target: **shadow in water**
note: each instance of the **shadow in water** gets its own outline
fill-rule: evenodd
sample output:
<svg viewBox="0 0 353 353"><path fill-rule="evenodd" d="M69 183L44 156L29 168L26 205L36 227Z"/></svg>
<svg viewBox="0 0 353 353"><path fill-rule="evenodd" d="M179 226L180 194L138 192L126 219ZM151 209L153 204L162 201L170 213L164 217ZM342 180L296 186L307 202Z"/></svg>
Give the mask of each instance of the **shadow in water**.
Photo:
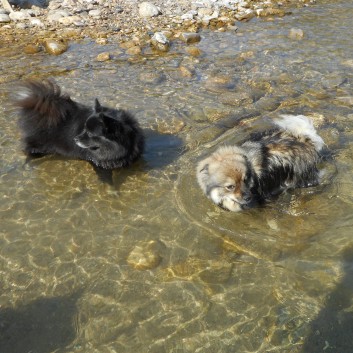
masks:
<svg viewBox="0 0 353 353"><path fill-rule="evenodd" d="M127 168L119 168L115 170L109 170L96 167L93 163L87 162L91 164L94 171L101 182L113 185L114 184L114 174L119 173L126 177L130 172L132 173L144 170L158 169L166 166L170 164L182 154L183 150L183 140L175 135L163 134L151 129L145 129L144 132L146 139L146 144L145 151L141 159L137 161ZM39 165L43 162L48 160L48 159L56 161L70 160L75 160L72 158L66 157L59 155L39 155L32 155L27 157L25 164ZM124 178L120 176L120 180Z"/></svg>
<svg viewBox="0 0 353 353"><path fill-rule="evenodd" d="M329 294L326 300L326 304L317 317L311 324L311 331L303 346L302 353L344 353L353 352L353 263L353 245L344 250L343 255L343 260L344 276L333 292Z"/></svg>
<svg viewBox="0 0 353 353"><path fill-rule="evenodd" d="M80 295L77 293L67 297L41 298L21 307L13 308L0 308L0 352L5 353L24 353L28 352L43 353L48 353L64 348L75 339L76 335L75 318L77 315L76 303Z"/></svg>

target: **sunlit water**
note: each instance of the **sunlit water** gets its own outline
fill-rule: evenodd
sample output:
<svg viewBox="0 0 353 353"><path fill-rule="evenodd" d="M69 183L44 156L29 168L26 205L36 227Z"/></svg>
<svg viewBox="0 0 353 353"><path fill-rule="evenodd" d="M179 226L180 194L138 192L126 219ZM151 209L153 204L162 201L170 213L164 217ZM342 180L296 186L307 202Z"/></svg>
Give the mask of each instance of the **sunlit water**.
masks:
<svg viewBox="0 0 353 353"><path fill-rule="evenodd" d="M353 138L352 85L353 53L352 33L353 3L348 0L322 2L273 21L254 20L240 25L238 31L225 33L203 32L199 48L203 54L195 58L188 55L183 44L175 43L170 53L160 57L148 51L138 60L129 61L114 44L103 47L88 41L71 45L69 51L58 57L22 54L21 45L1 49L0 171L1 183L0 274L0 353L99 352L200 352L204 353L289 352L352 352L353 306ZM128 109L136 114L147 134L147 149L143 159L130 168L113 172L113 185L102 182L88 163L51 156L27 162L21 150L15 114L7 105L7 93L13 83L24 77L52 77L77 100L91 105L97 95L104 104ZM221 144L241 142L252 131L267 127L279 113L307 114L312 117L333 156L321 165L323 176L321 186L287 193L265 207L235 214L221 211L204 197L195 181L195 163ZM97 53L108 50L113 54L113 60L104 64L95 61ZM304 32L304 39L289 39L290 28L301 28Z"/></svg>

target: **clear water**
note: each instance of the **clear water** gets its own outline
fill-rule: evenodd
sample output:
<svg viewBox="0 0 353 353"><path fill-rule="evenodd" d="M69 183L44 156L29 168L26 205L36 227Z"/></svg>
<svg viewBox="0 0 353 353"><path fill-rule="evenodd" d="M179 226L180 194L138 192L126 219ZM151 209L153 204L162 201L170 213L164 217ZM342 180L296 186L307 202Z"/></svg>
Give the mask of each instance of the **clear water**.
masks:
<svg viewBox="0 0 353 353"><path fill-rule="evenodd" d="M148 51L140 59L130 60L113 44L103 47L91 42L72 43L68 52L58 57L23 54L23 42L0 48L0 127L1 228L0 233L0 353L99 352L200 352L204 353L291 352L353 352L353 284L353 139L352 84L353 54L352 31L353 3L348 0L333 1L324 1L280 19L251 21L240 25L236 33L201 32L202 41L197 45L202 54L197 57L188 56L182 43L175 43L170 53L159 57ZM142 160L129 169L113 171L113 185L102 183L88 163L51 156L27 162L22 152L15 114L7 104L8 92L16 81L25 77L54 77L61 86L80 102L90 104L97 95L104 104L127 108L136 114L147 134L147 150ZM295 191L284 195L264 208L236 214L222 211L207 200L198 188L194 173L196 162L220 144L240 142L252 131L266 127L279 113L307 114L313 118L334 157L322 165L323 179L319 187ZM99 52L108 50L113 54L113 60L104 64L94 61ZM301 28L304 32L304 39L289 39L290 28ZM183 76L181 66L189 69L191 76Z"/></svg>

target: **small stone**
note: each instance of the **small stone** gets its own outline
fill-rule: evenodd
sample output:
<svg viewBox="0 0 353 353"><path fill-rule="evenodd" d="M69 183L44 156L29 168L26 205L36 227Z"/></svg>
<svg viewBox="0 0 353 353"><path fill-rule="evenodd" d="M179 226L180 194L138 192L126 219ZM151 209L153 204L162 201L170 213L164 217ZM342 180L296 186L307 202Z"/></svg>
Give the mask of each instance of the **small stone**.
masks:
<svg viewBox="0 0 353 353"><path fill-rule="evenodd" d="M164 33L160 32L156 32L151 39L151 45L156 49L160 51L166 52L168 51L170 46L170 42L169 40Z"/></svg>
<svg viewBox="0 0 353 353"><path fill-rule="evenodd" d="M65 52L68 48L68 47L67 43L58 40L52 39L47 39L43 41L44 47L47 53L53 55L59 55Z"/></svg>
<svg viewBox="0 0 353 353"><path fill-rule="evenodd" d="M291 28L289 34L289 38L294 39L303 39L304 35L304 33L302 29L295 28Z"/></svg>
<svg viewBox="0 0 353 353"><path fill-rule="evenodd" d="M41 51L41 49L38 45L34 44L29 44L24 48L24 52L27 54L35 54Z"/></svg>
<svg viewBox="0 0 353 353"><path fill-rule="evenodd" d="M181 75L184 77L192 77L194 74L194 72L190 69L184 66L180 66L179 68L181 72Z"/></svg>
<svg viewBox="0 0 353 353"><path fill-rule="evenodd" d="M141 17L146 18L151 17L158 16L160 13L159 9L153 4L149 2L142 2L139 7L139 13Z"/></svg>
<svg viewBox="0 0 353 353"><path fill-rule="evenodd" d="M41 27L41 28L45 27L44 23L40 20L37 18L32 18L34 19L30 19L30 23L32 26Z"/></svg>
<svg viewBox="0 0 353 353"><path fill-rule="evenodd" d="M11 17L10 19L9 15L5 14L0 14L0 23L7 23L11 22Z"/></svg>
<svg viewBox="0 0 353 353"><path fill-rule="evenodd" d="M180 39L183 41L188 44L193 43L199 42L201 39L201 38L200 34L196 33L187 32L183 32L182 34L181 32Z"/></svg>
<svg viewBox="0 0 353 353"><path fill-rule="evenodd" d="M103 52L99 54L98 54L96 58L97 61L102 62L107 61L111 59L110 53L108 52Z"/></svg>
<svg viewBox="0 0 353 353"><path fill-rule="evenodd" d="M97 9L93 9L95 10L90 10L88 14L90 15L88 16L95 17L99 17L101 14L101 10Z"/></svg>

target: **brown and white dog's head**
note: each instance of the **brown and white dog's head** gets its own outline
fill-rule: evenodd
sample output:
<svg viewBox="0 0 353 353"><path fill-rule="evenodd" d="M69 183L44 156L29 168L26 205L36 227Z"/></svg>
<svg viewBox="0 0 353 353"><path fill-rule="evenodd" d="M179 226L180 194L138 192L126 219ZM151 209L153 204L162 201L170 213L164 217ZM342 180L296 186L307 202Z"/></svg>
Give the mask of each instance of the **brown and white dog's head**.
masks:
<svg viewBox="0 0 353 353"><path fill-rule="evenodd" d="M254 200L255 195L253 195L252 190L255 187L257 178L244 149L236 146L228 146L220 148L210 156L200 162L197 167L197 179L200 186L208 198L223 209L236 212L248 207Z"/></svg>

